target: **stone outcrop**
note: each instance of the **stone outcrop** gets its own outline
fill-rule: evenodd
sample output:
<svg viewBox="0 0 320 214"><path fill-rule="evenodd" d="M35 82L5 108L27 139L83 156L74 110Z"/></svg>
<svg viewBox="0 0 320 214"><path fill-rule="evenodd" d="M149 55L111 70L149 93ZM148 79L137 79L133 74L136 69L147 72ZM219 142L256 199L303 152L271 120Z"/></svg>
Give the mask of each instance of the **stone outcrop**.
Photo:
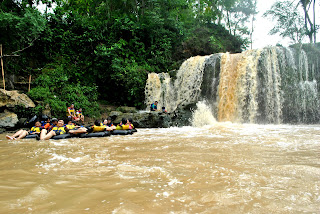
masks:
<svg viewBox="0 0 320 214"><path fill-rule="evenodd" d="M19 119L18 121L18 116L14 113L7 110L3 110L5 111L2 113L0 113L0 128L11 128L16 127L14 126L18 123Z"/></svg>
<svg viewBox="0 0 320 214"><path fill-rule="evenodd" d="M109 116L111 117L115 125L116 124L120 123L120 122L122 118L132 118L134 126L138 128L166 128L174 126L187 126L191 124L190 119L192 116L192 109L195 107L190 105L183 108L180 108L175 111L171 113L167 113L146 111L142 111L135 113L125 113L117 111L115 111L111 112Z"/></svg>
<svg viewBox="0 0 320 214"><path fill-rule="evenodd" d="M121 106L117 108L117 111L120 111L126 113L137 113L137 109L135 107Z"/></svg>
<svg viewBox="0 0 320 214"><path fill-rule="evenodd" d="M34 108L35 106L34 102L25 94L19 92L15 90L14 91L10 91L2 89L0 89L0 131L2 130L6 130L20 127L23 124L19 123L19 119L18 117L19 113L22 109L20 108ZM15 107L17 106L21 106L17 109Z"/></svg>
<svg viewBox="0 0 320 214"><path fill-rule="evenodd" d="M0 89L0 107L3 107L12 108L17 105L21 105L25 107L26 108L31 108L35 107L35 105L33 101L25 94L20 93L17 91L9 91L2 89Z"/></svg>

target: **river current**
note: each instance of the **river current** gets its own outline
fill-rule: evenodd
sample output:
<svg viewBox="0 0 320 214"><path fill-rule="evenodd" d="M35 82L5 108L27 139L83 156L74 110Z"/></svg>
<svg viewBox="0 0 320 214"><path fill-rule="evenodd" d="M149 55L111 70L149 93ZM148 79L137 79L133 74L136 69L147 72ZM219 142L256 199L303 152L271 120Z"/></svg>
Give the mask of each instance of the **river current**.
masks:
<svg viewBox="0 0 320 214"><path fill-rule="evenodd" d="M225 122L199 128L192 127L152 129L140 129L133 135L85 139L52 140L41 142L31 139L12 141L6 140L4 134L0 134L0 213L148 213L320 213L320 125L268 125L238 124Z"/></svg>

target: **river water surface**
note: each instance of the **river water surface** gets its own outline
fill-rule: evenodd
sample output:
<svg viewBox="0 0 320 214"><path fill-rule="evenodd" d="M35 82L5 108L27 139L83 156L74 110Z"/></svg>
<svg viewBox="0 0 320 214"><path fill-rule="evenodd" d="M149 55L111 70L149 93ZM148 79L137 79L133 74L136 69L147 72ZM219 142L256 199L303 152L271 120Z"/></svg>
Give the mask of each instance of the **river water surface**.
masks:
<svg viewBox="0 0 320 214"><path fill-rule="evenodd" d="M140 129L132 136L114 136L102 138L54 140L40 142L33 139L14 141L7 141L4 134L0 135L0 213L304 213L320 213L320 125L293 126L289 125L264 125L218 123L200 128L189 127L161 129Z"/></svg>

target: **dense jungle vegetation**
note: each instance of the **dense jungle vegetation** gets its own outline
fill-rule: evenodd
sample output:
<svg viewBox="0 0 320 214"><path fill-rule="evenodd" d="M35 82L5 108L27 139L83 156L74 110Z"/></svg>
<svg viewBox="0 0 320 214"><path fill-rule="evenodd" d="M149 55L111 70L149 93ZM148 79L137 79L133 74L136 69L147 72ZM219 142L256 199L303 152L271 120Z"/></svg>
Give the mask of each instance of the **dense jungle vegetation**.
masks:
<svg viewBox="0 0 320 214"><path fill-rule="evenodd" d="M206 55L219 52L240 52L249 46L251 29L247 27L254 19L256 12L256 2L252 0L205 0L201 1L193 0L75 0L3 0L0 4L0 40L3 47L4 71L8 73L27 76L31 74L34 78L29 96L38 103L37 110L41 111L46 104L50 105L53 115L65 115L66 108L70 103L74 103L76 107L82 107L87 115L92 116L99 114L97 100L103 100L109 104L134 106L138 108L144 108L144 89L148 72L168 72L179 68L182 62L189 57L199 55Z"/></svg>

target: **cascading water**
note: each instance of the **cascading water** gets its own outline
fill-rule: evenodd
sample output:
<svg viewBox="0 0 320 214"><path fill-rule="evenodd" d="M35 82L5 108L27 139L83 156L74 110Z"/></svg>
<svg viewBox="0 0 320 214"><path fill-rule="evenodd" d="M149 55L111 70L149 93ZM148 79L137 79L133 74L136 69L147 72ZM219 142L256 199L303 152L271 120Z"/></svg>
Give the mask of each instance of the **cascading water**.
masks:
<svg viewBox="0 0 320 214"><path fill-rule="evenodd" d="M152 73L148 75L148 79L146 85L145 94L146 92L146 100L145 102L147 106L150 106L154 101L158 101L158 106L165 106L168 112L174 111L177 107L181 105L181 106L196 102L199 99L201 91L201 85L203 80L204 62L208 57L207 56L203 57L197 56L198 57L193 57L185 61L181 66L177 74L175 81L173 82L170 78L169 74L165 73L156 74Z"/></svg>
<svg viewBox="0 0 320 214"><path fill-rule="evenodd" d="M318 60L310 59L310 55L301 48L267 47L259 50L251 50L236 54L214 54L209 56L199 57L193 57L185 61L177 72L176 79L170 78L168 74L149 74L146 89L146 104L150 104L156 100L159 100L161 104L166 106L169 112L173 112L178 108L182 108L190 104L194 104L201 100L206 100L215 118L219 121L227 121L245 123L314 123L319 121L319 101L317 77L320 77Z"/></svg>
<svg viewBox="0 0 320 214"><path fill-rule="evenodd" d="M170 112L174 110L174 106L170 105L172 103L169 99L173 94L173 86L171 85L171 81L170 77L168 73L159 73L161 74L150 73L149 75L148 73L148 78L146 86L146 100L145 102L147 106L150 106L153 102L158 101L158 106L163 107L161 106L166 106L166 110Z"/></svg>

